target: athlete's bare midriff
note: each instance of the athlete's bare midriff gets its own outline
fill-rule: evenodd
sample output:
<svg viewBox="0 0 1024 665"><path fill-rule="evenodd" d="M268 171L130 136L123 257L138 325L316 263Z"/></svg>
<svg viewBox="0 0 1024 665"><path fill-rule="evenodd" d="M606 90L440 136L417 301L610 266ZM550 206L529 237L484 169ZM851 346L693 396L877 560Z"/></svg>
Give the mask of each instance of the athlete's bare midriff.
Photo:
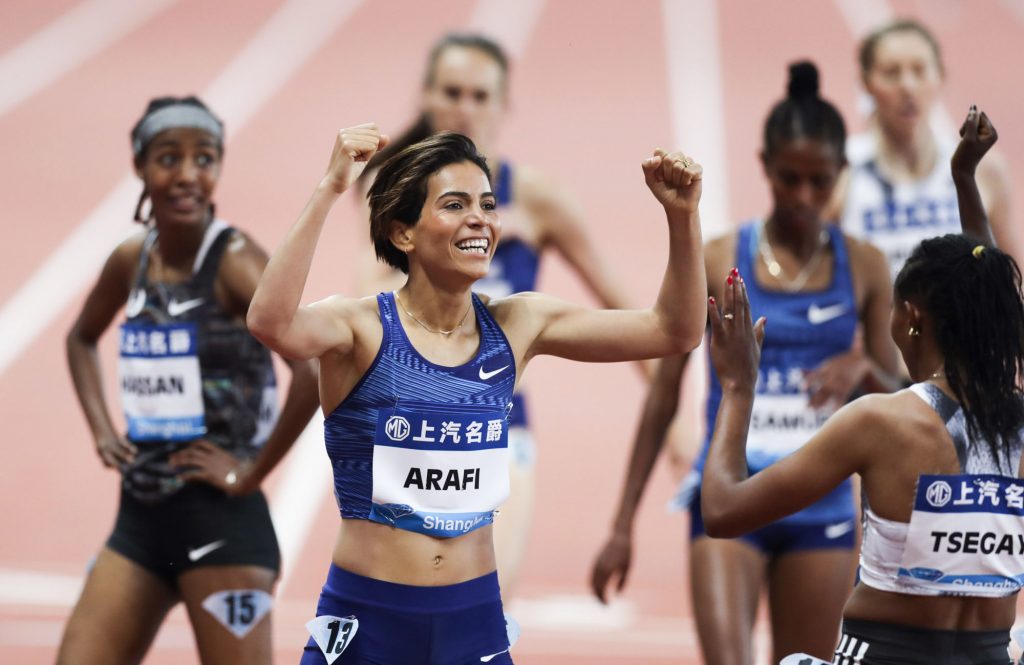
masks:
<svg viewBox="0 0 1024 665"><path fill-rule="evenodd" d="M467 534L453 538L437 538L361 519L344 519L341 524L333 555L333 561L336 566L353 573L374 579L414 586L440 586L454 584L487 575L496 569L491 526L481 527Z"/></svg>
<svg viewBox="0 0 1024 665"><path fill-rule="evenodd" d="M1016 595L1005 598L984 598L917 596L878 590L861 583L855 589L844 610L844 618L905 625L934 630L965 631L1009 631L1015 620Z"/></svg>

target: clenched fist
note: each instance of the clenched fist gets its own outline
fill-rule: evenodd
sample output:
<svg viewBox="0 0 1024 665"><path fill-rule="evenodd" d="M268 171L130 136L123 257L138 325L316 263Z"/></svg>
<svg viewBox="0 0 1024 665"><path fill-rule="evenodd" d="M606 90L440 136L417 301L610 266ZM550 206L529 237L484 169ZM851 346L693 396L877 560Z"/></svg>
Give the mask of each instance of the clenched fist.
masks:
<svg viewBox="0 0 1024 665"><path fill-rule="evenodd" d="M325 178L332 190L339 194L347 190L363 171L371 158L388 143L388 137L380 132L375 123L367 123L340 130L337 136Z"/></svg>
<svg viewBox="0 0 1024 665"><path fill-rule="evenodd" d="M657 200L663 205L667 212L696 213L701 194L702 166L680 152L669 153L659 149L654 151L653 155L641 162L647 184Z"/></svg>

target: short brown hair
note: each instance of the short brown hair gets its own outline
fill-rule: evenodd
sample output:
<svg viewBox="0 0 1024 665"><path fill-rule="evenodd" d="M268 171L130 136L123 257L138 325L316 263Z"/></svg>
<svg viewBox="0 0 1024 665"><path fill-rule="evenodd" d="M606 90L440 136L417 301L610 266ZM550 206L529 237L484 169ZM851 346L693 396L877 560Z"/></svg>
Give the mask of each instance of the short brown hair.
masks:
<svg viewBox="0 0 1024 665"><path fill-rule="evenodd" d="M858 54L862 77L866 77L875 62L875 56L878 45L882 39L891 34L905 32L911 32L923 38L931 48L940 74L945 74L940 45L932 32L921 23L911 19L900 19L885 24L871 32L861 43Z"/></svg>
<svg viewBox="0 0 1024 665"><path fill-rule="evenodd" d="M478 166L490 180L491 174L484 157L478 152L474 143L466 136L450 132L442 132L404 149L386 161L381 167L367 195L370 208L370 233L378 259L407 274L409 269L408 256L394 246L390 239L391 221L398 221L410 227L417 224L426 199L429 178L444 167L455 163L470 162Z"/></svg>

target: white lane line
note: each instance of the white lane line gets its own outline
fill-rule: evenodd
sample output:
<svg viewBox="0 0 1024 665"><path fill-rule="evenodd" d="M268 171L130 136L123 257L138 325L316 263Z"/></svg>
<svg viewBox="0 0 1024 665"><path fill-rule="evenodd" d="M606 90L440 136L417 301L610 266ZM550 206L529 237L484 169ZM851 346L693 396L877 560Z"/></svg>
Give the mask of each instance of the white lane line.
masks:
<svg viewBox="0 0 1024 665"><path fill-rule="evenodd" d="M5 82L0 88L0 116L63 76L172 5L178 0L86 0L72 8L0 57L0 81Z"/></svg>
<svg viewBox="0 0 1024 665"><path fill-rule="evenodd" d="M62 607L70 607L78 600L85 579L80 575L53 574L21 569L3 568L0 572L0 604L27 605L50 605Z"/></svg>
<svg viewBox="0 0 1024 665"><path fill-rule="evenodd" d="M724 112L717 5L715 0L662 0L664 39L666 50L671 115L675 146L693 156L703 166L705 184L700 203L702 226L706 238L722 234L733 227L728 208L728 187L725 151Z"/></svg>
<svg viewBox="0 0 1024 665"><path fill-rule="evenodd" d="M128 220L141 187L133 174L126 174L102 200L99 204L0 308L0 375L77 298L82 288L91 283L105 257L119 240L135 230ZM236 137L245 124L336 31L363 0L342 0L326 3L315 0L292 0L281 6L202 94L228 126L229 139Z"/></svg>
<svg viewBox="0 0 1024 665"><path fill-rule="evenodd" d="M514 58L522 57L530 38L546 4L546 0L519 0L512 2L505 0L479 0L468 24L469 29L492 36Z"/></svg>
<svg viewBox="0 0 1024 665"><path fill-rule="evenodd" d="M703 166L705 183L700 204L702 228L705 240L726 233L735 226L729 212L728 197L729 190L724 123L724 100L718 13L716 0L662 0L664 42L666 50L669 93L674 145L690 154ZM682 402L671 432L685 440L676 444L686 451L699 451L704 435L703 407L706 397L706 356L702 348L691 354L684 374Z"/></svg>
<svg viewBox="0 0 1024 665"><path fill-rule="evenodd" d="M324 448L322 414L319 409L290 452L281 471L281 479L274 489L271 501L271 515L274 523L282 558L282 564L276 595L281 598L316 519L318 513L332 483L332 470ZM324 571L328 563L324 560Z"/></svg>

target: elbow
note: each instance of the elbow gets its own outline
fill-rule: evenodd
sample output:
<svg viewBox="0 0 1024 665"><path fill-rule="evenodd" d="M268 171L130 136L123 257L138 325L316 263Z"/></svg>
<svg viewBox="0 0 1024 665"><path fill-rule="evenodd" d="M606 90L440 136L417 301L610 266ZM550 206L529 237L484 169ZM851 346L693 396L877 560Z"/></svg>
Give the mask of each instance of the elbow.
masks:
<svg viewBox="0 0 1024 665"><path fill-rule="evenodd" d="M287 325L276 317L260 308L251 306L246 314L246 324L248 329L253 336L268 347L275 350L286 329Z"/></svg>
<svg viewBox="0 0 1024 665"><path fill-rule="evenodd" d="M703 341L704 331L703 327L697 328L693 326L688 326L680 329L673 334L674 346L674 350L673 355L685 355L691 353L698 348Z"/></svg>
<svg viewBox="0 0 1024 665"><path fill-rule="evenodd" d="M736 524L727 513L709 507L707 503L702 502L701 509L705 533L712 538L734 538L743 534Z"/></svg>
<svg viewBox="0 0 1024 665"><path fill-rule="evenodd" d="M705 532L711 538L734 538L744 534L742 526L725 501L716 496L714 492L709 492L706 483L701 489L701 516Z"/></svg>

